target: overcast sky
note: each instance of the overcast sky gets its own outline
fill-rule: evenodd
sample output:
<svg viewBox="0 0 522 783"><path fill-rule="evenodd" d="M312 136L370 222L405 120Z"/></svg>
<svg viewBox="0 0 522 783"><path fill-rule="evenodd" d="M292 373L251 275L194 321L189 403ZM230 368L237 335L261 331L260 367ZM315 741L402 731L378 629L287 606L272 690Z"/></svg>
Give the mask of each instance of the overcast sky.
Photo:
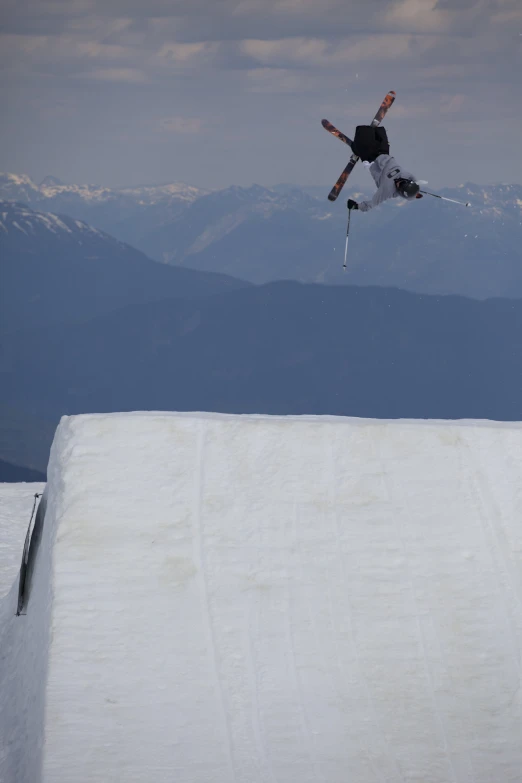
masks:
<svg viewBox="0 0 522 783"><path fill-rule="evenodd" d="M403 166L436 187L471 181L481 183L522 182L522 0L183 0L0 0L1 28L0 59L3 70L0 133L0 170L28 174L37 181L50 173L68 182L90 182L113 186L178 181L209 187L289 182L330 187L347 161L346 148L322 129L320 120L325 116L349 135L356 124L369 122L387 90L396 89L397 99L385 122L395 156ZM355 175L366 182L366 172Z"/></svg>

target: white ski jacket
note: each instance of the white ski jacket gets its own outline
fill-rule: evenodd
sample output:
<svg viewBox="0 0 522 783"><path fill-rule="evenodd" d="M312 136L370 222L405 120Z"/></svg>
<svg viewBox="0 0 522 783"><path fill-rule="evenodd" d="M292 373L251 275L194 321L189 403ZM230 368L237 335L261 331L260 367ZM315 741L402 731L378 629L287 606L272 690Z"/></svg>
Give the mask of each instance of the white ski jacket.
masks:
<svg viewBox="0 0 522 783"><path fill-rule="evenodd" d="M360 211L366 212L387 200L393 198L400 196L395 185L395 180L401 178L415 180L414 175L402 169L396 162L393 156L383 154L376 158L376 160L369 166L369 170L376 184L378 189L371 200L367 201L361 201L358 206Z"/></svg>

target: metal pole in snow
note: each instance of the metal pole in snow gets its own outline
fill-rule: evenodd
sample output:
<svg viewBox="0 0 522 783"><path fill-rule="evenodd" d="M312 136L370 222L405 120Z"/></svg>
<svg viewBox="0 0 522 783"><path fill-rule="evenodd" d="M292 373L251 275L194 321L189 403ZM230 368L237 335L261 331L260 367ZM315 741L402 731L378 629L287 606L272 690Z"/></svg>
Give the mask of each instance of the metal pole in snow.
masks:
<svg viewBox="0 0 522 783"><path fill-rule="evenodd" d="M442 200L458 204L464 206L468 207L472 206L470 202L466 202L466 203L445 197L440 196L440 195L425 191L421 190L420 193L426 194Z"/></svg>
<svg viewBox="0 0 522 783"><path fill-rule="evenodd" d="M348 210L348 218L346 236L345 253L344 257L343 270L346 271L347 263L347 256L348 248L349 234L351 215L351 210Z"/></svg>

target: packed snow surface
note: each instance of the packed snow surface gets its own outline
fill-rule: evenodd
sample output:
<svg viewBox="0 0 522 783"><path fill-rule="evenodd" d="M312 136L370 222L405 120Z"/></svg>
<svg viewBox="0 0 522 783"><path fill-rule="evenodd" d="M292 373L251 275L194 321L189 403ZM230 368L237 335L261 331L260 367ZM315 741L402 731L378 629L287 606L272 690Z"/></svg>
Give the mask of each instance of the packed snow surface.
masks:
<svg viewBox="0 0 522 783"><path fill-rule="evenodd" d="M323 417L284 417L138 413L65 417L57 430L49 466L43 531L25 616L14 617L17 584L0 605L2 662L0 685L0 780L4 783L334 783L520 783L522 766L522 698L520 684L522 629L522 426L514 424L377 421Z"/></svg>

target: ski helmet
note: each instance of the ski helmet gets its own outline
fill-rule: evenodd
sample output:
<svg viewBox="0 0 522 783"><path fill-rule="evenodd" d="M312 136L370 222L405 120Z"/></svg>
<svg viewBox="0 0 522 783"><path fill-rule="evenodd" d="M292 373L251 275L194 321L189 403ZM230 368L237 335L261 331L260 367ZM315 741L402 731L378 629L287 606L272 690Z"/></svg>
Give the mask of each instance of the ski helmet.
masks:
<svg viewBox="0 0 522 783"><path fill-rule="evenodd" d="M420 188L419 184L413 180L401 178L396 180L396 186L401 196L407 199L414 199L419 192Z"/></svg>

